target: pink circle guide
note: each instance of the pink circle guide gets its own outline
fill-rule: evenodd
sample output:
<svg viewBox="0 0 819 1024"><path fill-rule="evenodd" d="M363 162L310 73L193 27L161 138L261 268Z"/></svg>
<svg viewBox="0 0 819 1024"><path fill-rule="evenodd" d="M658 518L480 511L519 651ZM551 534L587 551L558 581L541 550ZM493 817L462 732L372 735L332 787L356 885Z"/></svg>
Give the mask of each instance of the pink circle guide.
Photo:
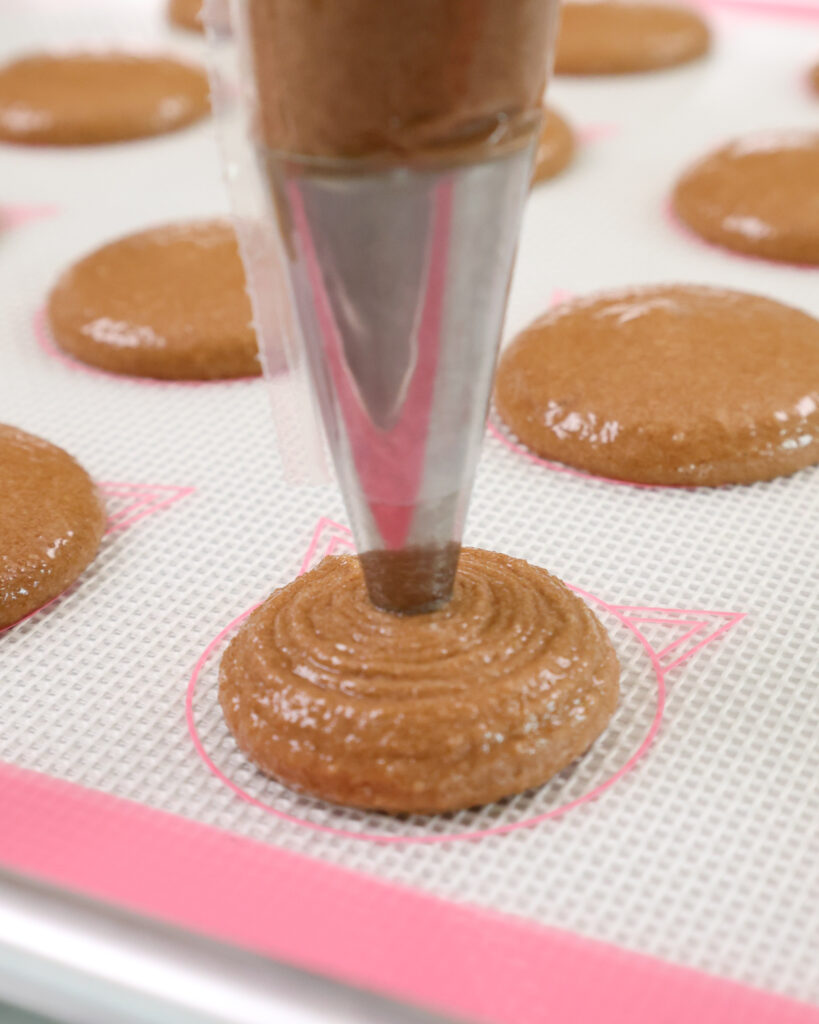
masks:
<svg viewBox="0 0 819 1024"><path fill-rule="evenodd" d="M195 750L210 771L239 798L285 821L342 838L394 844L431 844L451 841L474 840L508 833L556 818L581 805L596 799L633 769L648 751L660 728L664 713L667 673L716 638L729 630L744 617L742 613L618 605L612 604L581 588L570 585L572 590L588 602L613 615L638 639L651 663L656 681L656 701L653 719L638 746L619 769L577 799L520 821L483 829L455 833L401 836L357 832L311 822L281 810L253 796L226 775L213 761L203 744L196 725L193 703L197 685L205 667L224 642L259 605L254 605L229 622L208 644L194 666L186 691L186 721ZM302 574L323 556L334 553L338 548L353 551L351 533L343 525L323 516L318 523L301 567ZM657 651L642 631L646 624L682 627L686 632ZM709 627L711 631L703 637L703 631Z"/></svg>

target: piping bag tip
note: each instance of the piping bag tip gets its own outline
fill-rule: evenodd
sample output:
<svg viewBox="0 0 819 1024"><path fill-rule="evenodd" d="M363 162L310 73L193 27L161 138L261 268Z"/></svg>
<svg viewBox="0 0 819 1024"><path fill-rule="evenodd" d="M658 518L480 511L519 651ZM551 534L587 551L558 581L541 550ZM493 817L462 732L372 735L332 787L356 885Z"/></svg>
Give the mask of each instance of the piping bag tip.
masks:
<svg viewBox="0 0 819 1024"><path fill-rule="evenodd" d="M286 215L290 243L289 278L321 412L371 599L380 608L406 615L426 611L445 603L452 593L465 514L480 452L519 221L529 182L532 146L528 144L481 161L419 169L405 167L372 172L334 167L330 169L271 158L267 166L272 189Z"/></svg>

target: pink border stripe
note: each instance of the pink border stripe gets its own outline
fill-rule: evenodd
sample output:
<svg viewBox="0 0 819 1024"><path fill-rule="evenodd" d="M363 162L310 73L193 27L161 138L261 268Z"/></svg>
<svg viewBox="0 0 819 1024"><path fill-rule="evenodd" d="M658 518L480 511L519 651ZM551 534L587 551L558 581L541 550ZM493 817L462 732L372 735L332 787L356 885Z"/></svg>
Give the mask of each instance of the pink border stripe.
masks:
<svg viewBox="0 0 819 1024"><path fill-rule="evenodd" d="M4 866L330 976L449 1013L498 1024L692 1024L819 1024L819 1009L602 943L507 916L452 903L36 773L0 764L0 859Z"/></svg>

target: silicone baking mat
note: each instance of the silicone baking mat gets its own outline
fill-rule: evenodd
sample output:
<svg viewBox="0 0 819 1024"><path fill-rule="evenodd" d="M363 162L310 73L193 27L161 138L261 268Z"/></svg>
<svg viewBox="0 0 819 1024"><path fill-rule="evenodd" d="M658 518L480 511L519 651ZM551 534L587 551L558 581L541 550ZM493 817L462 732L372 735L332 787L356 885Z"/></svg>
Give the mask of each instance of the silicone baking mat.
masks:
<svg viewBox="0 0 819 1024"><path fill-rule="evenodd" d="M545 564L588 600L609 630L622 661L622 706L592 751L542 789L477 811L408 820L331 808L260 777L237 753L216 706L217 660L230 634L255 603L327 552L351 548L342 505L335 489L286 485L263 382L158 385L92 372L55 354L41 312L52 280L73 258L129 230L226 210L211 123L155 140L70 151L0 146L0 417L68 448L104 486L111 522L99 559L68 594L0 636L0 864L257 950L469 1018L514 1022L818 1021L819 1017L819 635L819 471L749 487L679 490L613 484L542 463L520 452L490 424L469 517L467 541ZM560 295L648 281L690 281L756 290L819 314L819 272L732 256L685 235L666 213L670 185L685 164L726 138L749 131L817 126L819 106L805 79L819 55L819 5L729 2L707 5L716 38L712 56L687 68L629 79L555 80L549 98L573 122L583 142L566 174L535 190L528 203L505 335L509 336ZM0 10L0 49L5 56L46 45L92 41L157 47L203 59L203 40L166 28L159 5L131 0L113 5L6 2Z"/></svg>

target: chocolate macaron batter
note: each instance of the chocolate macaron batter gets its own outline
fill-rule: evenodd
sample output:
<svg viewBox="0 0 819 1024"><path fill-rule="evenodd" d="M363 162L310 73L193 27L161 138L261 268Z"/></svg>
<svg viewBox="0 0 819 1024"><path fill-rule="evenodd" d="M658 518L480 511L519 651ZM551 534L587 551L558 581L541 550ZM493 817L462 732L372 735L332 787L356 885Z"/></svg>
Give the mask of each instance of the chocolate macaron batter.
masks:
<svg viewBox="0 0 819 1024"><path fill-rule="evenodd" d="M368 0L249 0L249 26L259 105L260 131L266 147L295 156L354 158L391 155L405 162L478 147L495 149L514 140L524 141L540 124L547 55L556 16L556 5L546 0Z"/></svg>

